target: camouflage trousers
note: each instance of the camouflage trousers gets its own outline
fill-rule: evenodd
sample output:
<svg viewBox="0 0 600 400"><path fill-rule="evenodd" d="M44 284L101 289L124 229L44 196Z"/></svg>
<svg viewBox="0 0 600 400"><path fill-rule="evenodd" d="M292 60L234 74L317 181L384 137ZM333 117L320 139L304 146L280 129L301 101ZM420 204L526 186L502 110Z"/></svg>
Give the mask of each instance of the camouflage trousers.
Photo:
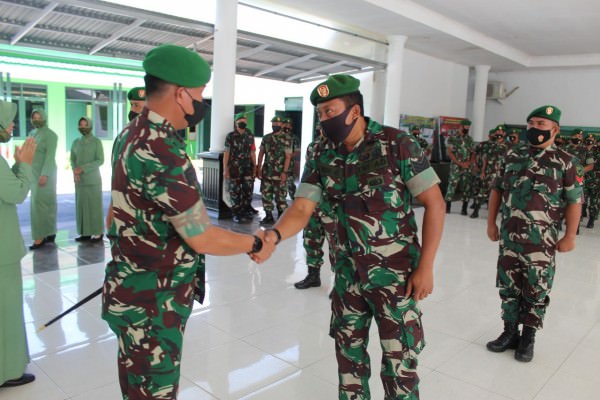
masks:
<svg viewBox="0 0 600 400"><path fill-rule="evenodd" d="M139 269L122 262L112 261L107 265L103 293L102 317L118 338L118 372L121 391L124 400L173 400L177 398L180 375L180 365L184 331L187 320L192 310L194 291L194 268L174 268L179 283L157 288L165 283L158 280L155 271L134 272Z"/></svg>
<svg viewBox="0 0 600 400"><path fill-rule="evenodd" d="M251 205L254 183L254 177L245 177L243 178L229 179L229 189L232 205L231 209L234 215L242 215Z"/></svg>
<svg viewBox="0 0 600 400"><path fill-rule="evenodd" d="M585 188L585 199L588 209L588 215L592 216L593 214L595 220L598 218L598 214L600 211L600 171L597 175L593 175L591 180L590 178L589 181L586 174Z"/></svg>
<svg viewBox="0 0 600 400"><path fill-rule="evenodd" d="M487 202L492 188L497 177L497 174L487 174L483 179L479 178L480 185L476 194L476 200L478 204L482 204Z"/></svg>
<svg viewBox="0 0 600 400"><path fill-rule="evenodd" d="M261 182L261 192L263 205L265 212L272 212L274 208L273 204L274 200L280 216L287 207L287 182L281 183L280 179L273 179L263 178Z"/></svg>
<svg viewBox="0 0 600 400"><path fill-rule="evenodd" d="M405 279L391 279L387 286L378 286L360 283L357 273L354 280L346 274L339 274L341 264L346 264L341 269L352 270L353 260L345 258L341 259L337 258L336 263L335 287L331 295L332 316L329 334L335 339L336 356L338 365L339 400L366 400L371 398L369 383L371 372L370 358L367 351L371 321L374 319L379 329L380 344L383 351L380 377L383 383L386 400L403 400L419 398L417 369L418 355L425 346L421 321L421 313L416 302L411 298L405 298Z"/></svg>
<svg viewBox="0 0 600 400"><path fill-rule="evenodd" d="M314 269L319 270L324 262L323 258L324 256L323 246L325 239L325 232L318 213L314 212L310 218L308 223L303 232L303 246L306 253L306 262L309 269Z"/></svg>
<svg viewBox="0 0 600 400"><path fill-rule="evenodd" d="M499 289L501 301L502 319L508 322L515 322L539 329L543 328L543 320L550 301L549 294L553 284L555 269L555 250L553 246L545 246L501 241L497 269L497 276L496 285Z"/></svg>
<svg viewBox="0 0 600 400"><path fill-rule="evenodd" d="M295 198L296 189L295 178L293 174L291 174L287 177L288 191L289 195L292 200Z"/></svg>
<svg viewBox="0 0 600 400"><path fill-rule="evenodd" d="M463 201L468 201L471 191L470 187L471 185L471 174L469 170L461 168L452 162L450 169L449 177L445 199L447 201L455 201L457 198Z"/></svg>

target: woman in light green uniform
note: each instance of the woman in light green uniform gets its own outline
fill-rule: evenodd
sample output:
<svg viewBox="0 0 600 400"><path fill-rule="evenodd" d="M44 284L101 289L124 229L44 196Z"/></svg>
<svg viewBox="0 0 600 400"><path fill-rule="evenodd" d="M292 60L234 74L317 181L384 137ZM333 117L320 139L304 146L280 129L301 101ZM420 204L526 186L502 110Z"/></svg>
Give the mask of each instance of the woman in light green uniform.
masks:
<svg viewBox="0 0 600 400"><path fill-rule="evenodd" d="M40 109L33 109L31 116L31 121L34 128L28 135L34 137L37 146L37 150L32 165L35 181L31 188L31 234L34 242L30 247L33 251L47 243L54 242L56 231L56 215L57 211L56 184L57 168L55 159L58 136L47 126L47 120L45 111Z"/></svg>
<svg viewBox="0 0 600 400"><path fill-rule="evenodd" d="M28 383L36 378L32 375L24 372L29 359L23 312L23 300L21 267L20 262L26 251L20 231L16 205L24 201L34 180L31 165L36 145L33 139L29 137L21 148L16 147L15 156L16 161L11 170L5 159L0 155L0 252L1 256L0 263L0 387L16 386ZM4 143L10 140L13 127L13 120L17 111L17 105L10 102L0 101L0 142Z"/></svg>
<svg viewBox="0 0 600 400"><path fill-rule="evenodd" d="M104 163L103 147L100 140L92 134L93 125L91 119L82 116L79 120L79 131L82 136L74 141L71 148L70 161L74 176L76 201L76 213L77 231L80 236L74 240L78 241L101 241L103 236L103 222L102 183L99 167Z"/></svg>

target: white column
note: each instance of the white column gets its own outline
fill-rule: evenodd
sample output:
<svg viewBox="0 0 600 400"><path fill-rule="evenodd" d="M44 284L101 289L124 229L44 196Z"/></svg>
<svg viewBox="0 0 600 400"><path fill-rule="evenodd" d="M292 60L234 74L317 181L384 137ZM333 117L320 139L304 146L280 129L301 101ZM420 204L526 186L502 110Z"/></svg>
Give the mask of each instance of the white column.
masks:
<svg viewBox="0 0 600 400"><path fill-rule="evenodd" d="M383 124L396 128L399 127L399 119L401 112L402 75L404 48L407 38L406 36L396 35L389 38L389 45L387 61L386 82L384 115Z"/></svg>
<svg viewBox="0 0 600 400"><path fill-rule="evenodd" d="M470 134L474 141L482 141L488 136L484 134L484 125L488 75L490 69L490 65L475 65L475 81L473 103L472 126L471 124Z"/></svg>
<svg viewBox="0 0 600 400"><path fill-rule="evenodd" d="M377 122L383 123L384 121L385 98L386 94L386 71L382 70L380 71L374 71L372 74L372 79L373 83L370 103L370 107L366 107L365 111L365 115L370 117Z"/></svg>
<svg viewBox="0 0 600 400"><path fill-rule="evenodd" d="M210 152L222 152L224 148L224 143L227 133L233 129L235 81L237 36L237 0L215 0L216 8L213 65L213 73L212 77L213 85L212 111L211 118L211 135Z"/></svg>

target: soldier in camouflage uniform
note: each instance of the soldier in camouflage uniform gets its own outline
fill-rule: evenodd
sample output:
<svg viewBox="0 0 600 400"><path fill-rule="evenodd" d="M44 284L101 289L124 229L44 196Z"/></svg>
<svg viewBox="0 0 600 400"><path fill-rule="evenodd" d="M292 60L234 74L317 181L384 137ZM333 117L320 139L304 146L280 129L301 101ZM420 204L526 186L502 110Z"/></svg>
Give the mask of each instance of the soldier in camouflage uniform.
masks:
<svg viewBox="0 0 600 400"><path fill-rule="evenodd" d="M427 158L429 159L431 155L432 147L427 141L426 139L421 136L421 131L420 127L415 125L411 129L411 133L415 138L423 150Z"/></svg>
<svg viewBox="0 0 600 400"><path fill-rule="evenodd" d="M296 158L299 154L299 146L298 141L295 135L293 134L292 123L293 122L291 118L286 118L283 129L283 132L289 135L291 144L292 151L292 155L290 161L289 170L287 180L288 193L291 199L293 200L295 196L296 189L295 178L295 162Z"/></svg>
<svg viewBox="0 0 600 400"><path fill-rule="evenodd" d="M176 134L176 130L196 125L204 115L202 93L210 75L210 66L198 54L180 46L164 45L151 50L146 56L143 65L146 72L147 104L139 116L131 121L115 141L112 157L112 201L107 220L112 257L106 268L102 302L102 316L118 339L118 370L123 400L176 399L178 391L183 334L195 298L201 302L204 295L204 254L225 255L254 252L253 257L257 258L263 241L257 236L234 233L211 225L202 200L194 168L185 151L185 142ZM270 251L271 244L265 243L265 250Z"/></svg>
<svg viewBox="0 0 600 400"><path fill-rule="evenodd" d="M264 136L260 146L257 168L257 172L261 181L261 192L263 205L265 212L265 218L259 222L262 225L271 224L275 222L273 215L273 201L275 201L279 217L287 207L287 178L292 154L291 141L289 134L283 132L282 126L284 125L282 117L276 116L271 120L272 124L273 132Z"/></svg>
<svg viewBox="0 0 600 400"><path fill-rule="evenodd" d="M505 130L503 125L499 125L494 129L490 131L489 140L484 143L480 159L481 161L479 192L475 196L474 210L470 217L478 219L480 206L488 200L490 190L496 178L501 174L503 163L507 148L504 142Z"/></svg>
<svg viewBox="0 0 600 400"><path fill-rule="evenodd" d="M348 75L340 74L331 76L314 89L310 98L316 109L325 137L315 144L314 153L307 163L294 202L275 226L265 232L265 241L272 242L279 238L289 238L305 226L317 205L323 198L335 211L332 223L325 226L335 251L333 270L335 278L334 288L331 294L332 312L330 335L335 339L339 381L339 399L370 399L369 383L370 363L367 347L372 318L377 323L383 355L381 377L387 399L418 399L418 355L424 347L423 332L418 302L433 291L433 262L441 236L444 218L444 203L438 184L439 180L420 147L411 135L393 128L384 127L364 116L358 80ZM419 245L417 226L411 205L414 196L425 206L423 247Z"/></svg>
<svg viewBox="0 0 600 400"><path fill-rule="evenodd" d="M520 134L518 130L514 128L513 128L510 133L508 133L506 137L507 151L514 147L517 147L520 143Z"/></svg>
<svg viewBox="0 0 600 400"><path fill-rule="evenodd" d="M515 359L528 363L533 357L534 341L536 330L541 329L548 304L555 273L555 252L570 252L575 246L575 238L581 210L583 170L572 155L555 147L553 142L559 131L560 110L553 106L542 106L531 112L527 118L527 138L529 143L510 150L507 154L504 173L497 181L490 195L487 234L492 241L500 241L496 283L500 293L504 332L496 339L486 344L489 351L498 352L516 348ZM566 232L562 238L558 239L558 223L564 216L566 221ZM500 209L502 216L500 232L495 221ZM519 335L519 324L523 325L522 335Z"/></svg>
<svg viewBox="0 0 600 400"><path fill-rule="evenodd" d="M457 197L462 198L462 204L461 215L467 215L468 200L471 193L470 182L471 173L470 167L474 159L474 146L472 138L468 134L469 128L471 123L467 120L461 122L462 128L454 135L449 137L447 141L447 154L452 162L450 168L449 178L445 197L446 203L446 212L450 214L451 208L451 202Z"/></svg>
<svg viewBox="0 0 600 400"><path fill-rule="evenodd" d="M585 174L585 197L588 211L589 219L586 227L590 229L594 227L594 223L598 216L598 212L600 211L600 149L597 144L596 140L592 134L590 134L586 137L585 142L586 146L594 161L594 165L593 169Z"/></svg>
<svg viewBox="0 0 600 400"><path fill-rule="evenodd" d="M225 180L229 182L229 189L232 205L233 221L237 223L246 223L251 221L253 217L252 207L251 206L256 168L256 159L254 138L252 132L247 126L247 119L243 113L239 113L234 116L235 129L227 134L225 141L225 148L223 160Z"/></svg>
<svg viewBox="0 0 600 400"><path fill-rule="evenodd" d="M594 167L593 153L584 145L583 138L583 129L574 129L571 137L569 143L565 145L564 150L577 158L579 162L584 168L585 175L583 180L588 177L588 173L592 171ZM587 217L587 202L588 198L584 196L584 203L582 207L582 218Z"/></svg>

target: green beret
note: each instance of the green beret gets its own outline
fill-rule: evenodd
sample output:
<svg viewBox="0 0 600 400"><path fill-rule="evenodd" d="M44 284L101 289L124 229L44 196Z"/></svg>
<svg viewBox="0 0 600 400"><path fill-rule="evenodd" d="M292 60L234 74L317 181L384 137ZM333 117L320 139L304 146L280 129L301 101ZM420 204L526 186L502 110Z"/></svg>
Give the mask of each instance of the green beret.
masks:
<svg viewBox="0 0 600 400"><path fill-rule="evenodd" d="M591 139L595 141L596 140L593 134L589 133L587 137L586 136L586 140Z"/></svg>
<svg viewBox="0 0 600 400"><path fill-rule="evenodd" d="M495 130L497 129L493 128L489 130L488 135L492 135L497 131Z"/></svg>
<svg viewBox="0 0 600 400"><path fill-rule="evenodd" d="M510 134L518 134L520 133L518 129L514 128L513 127Z"/></svg>
<svg viewBox="0 0 600 400"><path fill-rule="evenodd" d="M284 122L282 117L280 116L274 116L271 120L271 122Z"/></svg>
<svg viewBox="0 0 600 400"><path fill-rule="evenodd" d="M338 97L355 93L359 93L360 80L346 74L338 74L336 75L332 75L326 80L317 85L313 90L310 96L311 103L316 106L318 104Z"/></svg>
<svg viewBox="0 0 600 400"><path fill-rule="evenodd" d="M410 128L411 131L416 130L420 130L420 127L417 125L412 125Z"/></svg>
<svg viewBox="0 0 600 400"><path fill-rule="evenodd" d="M129 91L127 95L128 100L141 101L145 101L146 97L146 94L145 87L135 87L130 90Z"/></svg>
<svg viewBox="0 0 600 400"><path fill-rule="evenodd" d="M582 134L583 134L583 130L579 128L575 128L572 132L573 135Z"/></svg>
<svg viewBox="0 0 600 400"><path fill-rule="evenodd" d="M209 64L197 53L181 46L167 44L156 47L147 53L143 62L143 67L146 73L154 76L167 82L181 86L191 88L204 86L210 79L211 72Z"/></svg>
<svg viewBox="0 0 600 400"><path fill-rule="evenodd" d="M283 122L287 124L292 124L292 122L293 122L291 118L287 117L285 118L284 118Z"/></svg>
<svg viewBox="0 0 600 400"><path fill-rule="evenodd" d="M505 131L505 126L501 124L502 125L498 125L496 128L496 131L501 130L501 131Z"/></svg>
<svg viewBox="0 0 600 400"><path fill-rule="evenodd" d="M245 119L247 118L245 114L246 113L237 113L239 114L235 114L234 119L234 121L237 121L241 119Z"/></svg>
<svg viewBox="0 0 600 400"><path fill-rule="evenodd" d="M560 120L561 114L561 110L554 106L550 105L546 105L539 107L534 110L527 116L526 121L529 121L533 117L538 117L548 119L557 123L558 124Z"/></svg>
<svg viewBox="0 0 600 400"><path fill-rule="evenodd" d="M462 125L466 125L470 126L471 125L471 121L467 119L463 119L460 123Z"/></svg>

